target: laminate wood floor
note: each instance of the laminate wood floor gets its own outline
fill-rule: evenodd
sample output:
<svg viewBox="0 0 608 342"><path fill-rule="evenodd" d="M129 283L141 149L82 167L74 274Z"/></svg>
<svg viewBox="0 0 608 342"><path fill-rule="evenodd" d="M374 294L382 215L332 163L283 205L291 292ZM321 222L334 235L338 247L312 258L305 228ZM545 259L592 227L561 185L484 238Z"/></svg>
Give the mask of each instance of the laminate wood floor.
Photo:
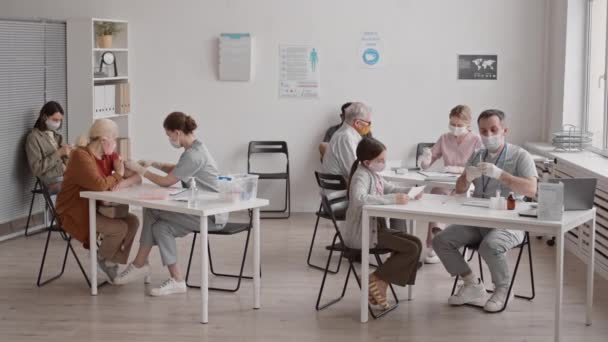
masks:
<svg viewBox="0 0 608 342"><path fill-rule="evenodd" d="M397 309L383 318L360 325L358 292L353 278L344 300L319 313L314 308L323 272L308 267L305 260L314 222L313 214L294 214L290 220L262 220L262 309L252 310L252 281L245 281L237 294L210 292L210 323L205 325L200 324L200 291L190 289L187 294L153 299L145 294L147 287L141 282L119 287L107 286L100 288L98 297L92 297L73 259L69 260L64 277L40 289L35 284L45 239L44 234L0 243L0 341L266 341L423 341L427 342L484 341L552 341L554 311L554 248L537 239L533 241L536 299L532 302L516 299L502 314L486 314L475 308L451 308L446 303L453 281L440 264L425 266L419 273L413 301L407 301L407 288L397 288L399 297L404 300ZM565 260L563 319L563 341L585 341L604 342L608 340L608 282L596 275L594 314L594 325L585 327L585 265L568 253ZM210 237L216 270L237 272L244 239L244 235L236 237ZM324 264L326 253L322 247L333 236L329 224L322 224L318 238L321 242L314 251L313 262ZM56 235L51 242L48 271L56 270L63 251L62 241ZM516 285L517 292L527 293L529 286L529 266L526 259L521 264ZM168 276L155 249L152 256L153 284L158 284ZM340 275L329 277L326 295L338 295L347 267L345 262ZM191 236L178 240L180 260L184 273L191 242ZM88 265L87 252L76 242L76 248L83 262ZM230 281L210 276L213 285L231 285ZM198 282L198 250L195 257L193 280ZM513 263L517 253L511 252L510 258ZM419 227L418 231L421 238L425 232ZM250 274L249 259L245 271Z"/></svg>

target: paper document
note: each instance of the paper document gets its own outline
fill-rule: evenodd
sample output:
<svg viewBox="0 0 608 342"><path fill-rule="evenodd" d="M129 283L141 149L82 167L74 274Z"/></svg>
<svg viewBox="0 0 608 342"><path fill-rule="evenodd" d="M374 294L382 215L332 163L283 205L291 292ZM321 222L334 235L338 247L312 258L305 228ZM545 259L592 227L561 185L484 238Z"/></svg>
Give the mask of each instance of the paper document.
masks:
<svg viewBox="0 0 608 342"><path fill-rule="evenodd" d="M417 196L423 192L425 188L425 186L418 186L410 189L410 190L408 193L408 197L411 199L415 199L416 197Z"/></svg>
<svg viewBox="0 0 608 342"><path fill-rule="evenodd" d="M428 178L443 178L452 179L456 179L460 176L458 174L448 173L443 172L423 171L419 171L420 174Z"/></svg>
<svg viewBox="0 0 608 342"><path fill-rule="evenodd" d="M463 203L462 205L465 206L479 207L488 208L490 207L490 202L486 200L471 200L473 201L468 201Z"/></svg>
<svg viewBox="0 0 608 342"><path fill-rule="evenodd" d="M557 221L562 220L564 199L564 184L562 183L555 184L551 183L538 183L538 218L541 220Z"/></svg>

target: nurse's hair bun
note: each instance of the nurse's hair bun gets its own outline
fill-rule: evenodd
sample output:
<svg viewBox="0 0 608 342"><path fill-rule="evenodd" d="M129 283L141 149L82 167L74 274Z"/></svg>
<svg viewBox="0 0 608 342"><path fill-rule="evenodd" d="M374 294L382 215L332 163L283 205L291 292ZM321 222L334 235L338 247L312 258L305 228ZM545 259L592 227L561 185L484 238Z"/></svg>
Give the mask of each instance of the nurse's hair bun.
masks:
<svg viewBox="0 0 608 342"><path fill-rule="evenodd" d="M195 120L190 116L182 112L173 112L168 115L164 121L163 126L166 130L172 131L179 130L186 134L190 134L197 128L197 124Z"/></svg>

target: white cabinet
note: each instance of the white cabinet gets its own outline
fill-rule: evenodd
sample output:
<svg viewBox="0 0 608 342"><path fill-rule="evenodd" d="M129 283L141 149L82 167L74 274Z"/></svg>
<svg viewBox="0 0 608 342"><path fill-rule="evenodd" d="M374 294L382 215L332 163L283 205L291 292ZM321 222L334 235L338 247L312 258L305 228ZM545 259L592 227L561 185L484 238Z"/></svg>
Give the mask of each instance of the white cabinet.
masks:
<svg viewBox="0 0 608 342"><path fill-rule="evenodd" d="M552 167L552 176L556 178L598 178L594 202L597 211L596 218L595 259L597 272L608 280L608 177L597 170L605 170L608 165L608 159L598 156L587 151L572 153L554 152L552 147L547 144L528 143L525 147L532 153L542 155L556 162ZM570 231L566 236L565 244L566 248L586 263L589 251L589 227L587 223Z"/></svg>

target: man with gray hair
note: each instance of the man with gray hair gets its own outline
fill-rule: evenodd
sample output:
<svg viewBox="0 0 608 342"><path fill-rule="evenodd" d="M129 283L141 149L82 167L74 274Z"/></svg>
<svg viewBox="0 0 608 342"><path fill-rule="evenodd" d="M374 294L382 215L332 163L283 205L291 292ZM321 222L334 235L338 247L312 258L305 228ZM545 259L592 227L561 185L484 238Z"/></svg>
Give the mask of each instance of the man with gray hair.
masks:
<svg viewBox="0 0 608 342"><path fill-rule="evenodd" d="M520 230L495 229L462 225L451 225L433 238L433 248L448 272L453 275L458 275L463 278L464 283L455 294L447 300L450 305L457 306L468 304L484 305L485 312L501 312L514 293L508 291L511 280L506 253L512 248L523 242L524 232ZM472 155L467 163L465 171L458 180L455 189L458 194L465 194L473 182L475 190L472 197L489 198L498 193L505 198L510 192L529 197L535 197L537 186L537 171L531 155L521 147L505 142L507 130L504 112L492 109L481 113L477 121L482 141L485 147ZM495 288L493 295L486 301L486 289L483 283L472 271L458 249L465 246L478 246L478 252L484 259L490 270Z"/></svg>
<svg viewBox="0 0 608 342"><path fill-rule="evenodd" d="M369 133L371 126L371 108L360 102L354 102L346 108L344 122L331 138L323 159L322 169L324 173L341 175L348 181L350 170L356 159L356 149L358 144L361 140L362 136Z"/></svg>

